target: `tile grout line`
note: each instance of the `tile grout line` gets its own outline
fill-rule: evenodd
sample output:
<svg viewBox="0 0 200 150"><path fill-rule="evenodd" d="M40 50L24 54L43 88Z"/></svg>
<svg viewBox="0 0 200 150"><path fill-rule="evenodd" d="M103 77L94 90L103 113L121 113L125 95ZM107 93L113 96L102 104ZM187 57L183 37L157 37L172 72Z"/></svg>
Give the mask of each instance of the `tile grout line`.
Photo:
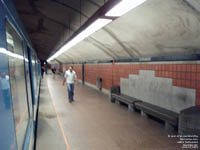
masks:
<svg viewBox="0 0 200 150"><path fill-rule="evenodd" d="M70 146L65 134L63 126L60 120L60 117L56 108L56 106L53 101L53 97L50 91L49 85L47 80L46 83L47 81L47 85L48 89L50 95L51 101L54 108L54 110L56 113L57 120L62 133L66 147L66 150L70 150Z"/></svg>

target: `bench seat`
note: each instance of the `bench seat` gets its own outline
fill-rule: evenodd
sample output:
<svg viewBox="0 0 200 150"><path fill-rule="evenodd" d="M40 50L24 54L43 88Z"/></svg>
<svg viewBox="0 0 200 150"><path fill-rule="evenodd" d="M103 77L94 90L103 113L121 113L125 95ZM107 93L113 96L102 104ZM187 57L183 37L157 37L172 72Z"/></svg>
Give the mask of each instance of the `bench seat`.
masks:
<svg viewBox="0 0 200 150"><path fill-rule="evenodd" d="M164 121L165 121L165 128L168 130L173 129L173 128L178 126L178 118L179 114L166 109L160 107L149 103L143 102L139 103L136 103L135 105L136 109L142 110L141 111L142 116L148 117L147 116L146 114L148 114L160 119Z"/></svg>
<svg viewBox="0 0 200 150"><path fill-rule="evenodd" d="M118 94L114 93L112 93L111 96L112 101L116 101L114 102L121 104L119 103L124 103L128 105L129 111L134 111L135 107L135 103L137 102L141 102L142 101L135 98L125 95Z"/></svg>

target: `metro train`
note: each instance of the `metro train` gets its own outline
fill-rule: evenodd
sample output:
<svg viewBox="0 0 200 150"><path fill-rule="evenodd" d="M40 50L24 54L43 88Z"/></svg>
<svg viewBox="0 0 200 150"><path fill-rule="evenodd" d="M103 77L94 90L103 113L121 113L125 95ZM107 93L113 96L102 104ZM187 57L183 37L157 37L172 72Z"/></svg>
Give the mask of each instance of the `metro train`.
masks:
<svg viewBox="0 0 200 150"><path fill-rule="evenodd" d="M3 150L22 150L20 149L29 150L34 149L34 146L36 134L36 126L40 83L41 77L41 64L33 47L30 40L27 35L18 15L16 10L11 0L0 0L0 149Z"/></svg>

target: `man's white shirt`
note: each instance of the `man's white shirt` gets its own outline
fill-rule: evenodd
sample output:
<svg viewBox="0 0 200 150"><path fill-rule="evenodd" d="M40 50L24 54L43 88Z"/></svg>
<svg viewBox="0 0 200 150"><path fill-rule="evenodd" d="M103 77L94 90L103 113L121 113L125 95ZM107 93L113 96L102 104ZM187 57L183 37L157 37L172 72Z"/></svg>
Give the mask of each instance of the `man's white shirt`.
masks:
<svg viewBox="0 0 200 150"><path fill-rule="evenodd" d="M69 70L65 71L65 73L64 77L65 77L67 81L67 83L72 84L74 84L75 79L76 81L77 75L76 77L76 72L72 70L72 72L69 71L71 70Z"/></svg>

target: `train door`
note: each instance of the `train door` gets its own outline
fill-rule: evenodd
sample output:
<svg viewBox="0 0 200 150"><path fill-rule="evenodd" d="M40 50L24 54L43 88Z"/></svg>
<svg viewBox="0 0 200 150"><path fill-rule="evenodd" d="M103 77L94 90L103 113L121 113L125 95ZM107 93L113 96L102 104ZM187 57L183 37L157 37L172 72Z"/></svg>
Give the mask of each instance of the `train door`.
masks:
<svg viewBox="0 0 200 150"><path fill-rule="evenodd" d="M28 99L29 109L29 113L30 119L29 119L31 123L31 127L29 128L29 132L27 132L27 136L30 136L29 140L30 140L28 145L25 145L24 149L27 149L32 150L34 145L34 134L33 119L34 115L33 110L33 98L34 98L32 94L31 83L30 77L31 79L30 72L30 68L29 63L30 59L28 54L30 50L30 48L29 47L25 45L25 49L26 49L24 54L25 60L25 67L26 79L27 91Z"/></svg>

